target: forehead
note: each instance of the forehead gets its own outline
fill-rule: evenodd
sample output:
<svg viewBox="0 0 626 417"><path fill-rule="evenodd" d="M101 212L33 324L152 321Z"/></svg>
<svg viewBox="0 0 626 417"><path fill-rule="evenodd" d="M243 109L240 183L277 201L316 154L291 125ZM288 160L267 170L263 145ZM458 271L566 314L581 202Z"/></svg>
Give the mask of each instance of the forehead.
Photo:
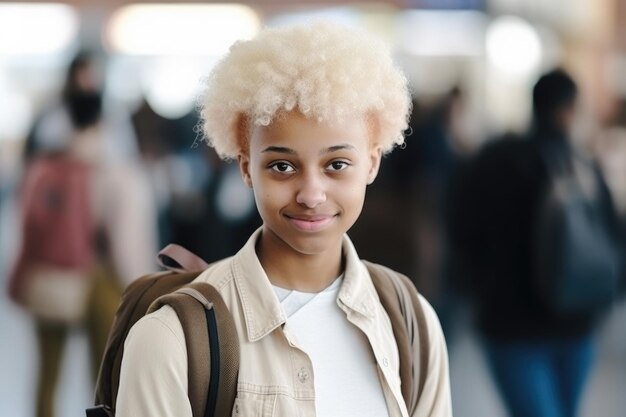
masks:
<svg viewBox="0 0 626 417"><path fill-rule="evenodd" d="M252 126L250 133L250 152L259 152L269 146L280 146L303 152L320 150L339 145L350 145L357 149L366 149L369 142L370 133L365 116L351 118L344 121L324 122L309 118L297 112L290 112L277 117L267 126Z"/></svg>

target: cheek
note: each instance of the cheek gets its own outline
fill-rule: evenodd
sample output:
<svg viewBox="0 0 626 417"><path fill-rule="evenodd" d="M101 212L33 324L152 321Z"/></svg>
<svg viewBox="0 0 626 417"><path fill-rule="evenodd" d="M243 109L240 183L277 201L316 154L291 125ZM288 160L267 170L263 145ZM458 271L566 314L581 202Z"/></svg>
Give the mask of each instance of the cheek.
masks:
<svg viewBox="0 0 626 417"><path fill-rule="evenodd" d="M290 193L287 187L282 186L280 184L270 181L264 181L258 177L252 179L253 185L253 190L258 212L267 212L285 205L288 201Z"/></svg>
<svg viewBox="0 0 626 417"><path fill-rule="evenodd" d="M364 181L358 180L360 181L355 181L351 184L345 186L339 187L335 190L335 194L337 199L342 202L342 205L353 210L358 209L359 212L363 204L365 198L366 186Z"/></svg>

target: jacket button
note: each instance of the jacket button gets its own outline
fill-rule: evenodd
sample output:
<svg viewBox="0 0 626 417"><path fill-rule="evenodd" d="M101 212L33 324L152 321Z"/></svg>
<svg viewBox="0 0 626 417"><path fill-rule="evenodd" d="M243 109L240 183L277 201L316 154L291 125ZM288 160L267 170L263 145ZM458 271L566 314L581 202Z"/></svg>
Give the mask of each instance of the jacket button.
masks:
<svg viewBox="0 0 626 417"><path fill-rule="evenodd" d="M302 367L298 373L297 375L299 380L301 383L305 383L308 379L309 378L309 374L307 370L303 367Z"/></svg>

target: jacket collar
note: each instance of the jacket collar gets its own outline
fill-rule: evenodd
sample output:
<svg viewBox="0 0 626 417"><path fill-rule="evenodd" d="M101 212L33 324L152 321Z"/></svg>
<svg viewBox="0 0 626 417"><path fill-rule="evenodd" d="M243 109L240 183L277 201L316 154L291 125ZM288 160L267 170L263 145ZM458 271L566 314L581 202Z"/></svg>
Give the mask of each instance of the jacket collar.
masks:
<svg viewBox="0 0 626 417"><path fill-rule="evenodd" d="M343 240L342 247L345 264L344 279L338 295L338 301L348 309L348 315L352 311L362 315L369 319L375 318L375 310L376 306L380 305L376 291L366 267L360 259L353 244L347 235L344 235Z"/></svg>
<svg viewBox="0 0 626 417"><path fill-rule="evenodd" d="M256 243L262 232L262 227L254 232L241 250L233 258L232 267L235 283L241 302L248 338L250 342L258 341L286 322L286 318L279 301L263 268L257 256L255 248ZM360 260L354 247L348 236L344 234L342 247L345 265L344 279L338 295L338 302L348 309L348 314L352 311L371 319L375 316L374 308L378 304L375 290L365 266Z"/></svg>

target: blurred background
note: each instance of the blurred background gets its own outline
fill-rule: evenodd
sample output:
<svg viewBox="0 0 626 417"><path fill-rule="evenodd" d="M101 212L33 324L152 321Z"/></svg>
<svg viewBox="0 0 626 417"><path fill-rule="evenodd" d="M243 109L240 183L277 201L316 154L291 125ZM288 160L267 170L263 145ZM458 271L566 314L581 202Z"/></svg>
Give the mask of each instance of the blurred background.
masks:
<svg viewBox="0 0 626 417"><path fill-rule="evenodd" d="M181 243L211 261L234 253L260 223L249 190L241 183L236 166L219 161L198 134L196 104L204 76L235 40L250 38L263 26L276 26L326 18L365 29L387 41L409 80L415 104L406 146L384 160L379 180L371 187L362 218L351 234L363 257L386 264L408 274L439 312L449 345L453 406L456 417L507 416L507 411L485 361L481 341L473 325L473 308L450 281L445 239L446 187L459 162L470 160L485 144L527 131L531 121L532 88L540 74L557 66L566 69L579 85L580 108L572 137L577 148L598 160L622 220L626 211L626 2L619 0L422 0L363 2L261 0L238 3L112 1L79 0L60 2L0 2L0 280L6 289L21 246L19 191L30 160L39 153L69 146L72 121L58 112L66 103L69 64L81 50L89 52L89 91L97 92L98 146L91 150L90 161L99 166L109 190L99 197L101 226L107 231L109 247L102 255L120 287L157 267L151 259L157 248L169 242ZM0 416L27 417L35 415L38 396L39 348L45 339L31 315L21 310L3 290L0 295ZM582 395L580 416L624 417L626 408L626 304L618 302L597 325L598 355ZM51 371L56 416L81 417L93 398L92 333L81 326L70 326L56 354L59 369ZM87 109L89 101L75 106Z"/></svg>

